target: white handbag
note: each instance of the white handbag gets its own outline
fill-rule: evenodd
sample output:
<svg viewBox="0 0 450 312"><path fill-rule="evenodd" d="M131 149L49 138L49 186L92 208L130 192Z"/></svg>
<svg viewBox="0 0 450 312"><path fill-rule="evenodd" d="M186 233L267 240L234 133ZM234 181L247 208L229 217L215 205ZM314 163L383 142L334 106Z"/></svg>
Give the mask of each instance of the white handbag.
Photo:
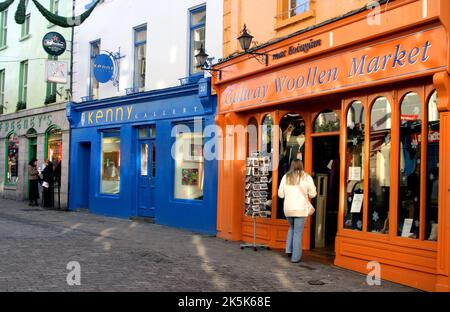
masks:
<svg viewBox="0 0 450 312"><path fill-rule="evenodd" d="M308 216L312 216L315 212L315 208L314 207L311 203L307 195L304 191L300 185L299 188L301 192L305 198L306 201L308 206Z"/></svg>
<svg viewBox="0 0 450 312"><path fill-rule="evenodd" d="M43 182L42 185L44 188L49 188L49 183L47 182Z"/></svg>

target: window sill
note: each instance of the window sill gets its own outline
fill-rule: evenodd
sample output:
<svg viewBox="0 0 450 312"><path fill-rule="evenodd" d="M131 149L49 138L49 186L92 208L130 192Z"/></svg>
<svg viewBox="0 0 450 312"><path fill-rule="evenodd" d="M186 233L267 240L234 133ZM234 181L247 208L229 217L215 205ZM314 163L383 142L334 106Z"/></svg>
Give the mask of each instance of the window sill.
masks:
<svg viewBox="0 0 450 312"><path fill-rule="evenodd" d="M27 35L26 35L20 38L19 41L21 42L26 40L30 38L32 36L29 34Z"/></svg>
<svg viewBox="0 0 450 312"><path fill-rule="evenodd" d="M0 46L0 51L5 50L9 47L6 45L1 47Z"/></svg>
<svg viewBox="0 0 450 312"><path fill-rule="evenodd" d="M4 188L5 190L16 191L17 189L17 184L5 184Z"/></svg>
<svg viewBox="0 0 450 312"><path fill-rule="evenodd" d="M284 28L295 24L306 20L312 18L316 17L314 13L311 9L310 11L304 12L300 14L290 18L277 20L275 26L275 30L280 30Z"/></svg>

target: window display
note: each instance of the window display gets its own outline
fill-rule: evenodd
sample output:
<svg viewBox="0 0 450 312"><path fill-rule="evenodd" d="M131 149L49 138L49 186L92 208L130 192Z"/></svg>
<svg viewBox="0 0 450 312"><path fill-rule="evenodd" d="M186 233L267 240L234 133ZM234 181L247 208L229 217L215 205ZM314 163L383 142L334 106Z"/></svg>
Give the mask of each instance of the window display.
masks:
<svg viewBox="0 0 450 312"><path fill-rule="evenodd" d="M13 132L8 138L7 162L7 171L6 184L15 184L18 182L19 172L18 174L19 164L19 140L18 136Z"/></svg>
<svg viewBox="0 0 450 312"><path fill-rule="evenodd" d="M283 177L288 171L293 160L298 159L305 161L305 144L306 140L305 133L305 122L302 116L297 113L289 113L280 118L279 133L279 150L278 185ZM278 197L277 208L277 219L285 219L284 212L284 200Z"/></svg>
<svg viewBox="0 0 450 312"><path fill-rule="evenodd" d="M400 161L399 184L398 227L398 235L403 237L414 238L419 238L421 191L421 163L422 157L421 148L422 144L421 140L422 126L422 103L417 93L409 93L404 98L400 107L401 114L400 119Z"/></svg>
<svg viewBox="0 0 450 312"><path fill-rule="evenodd" d="M438 101L437 92L434 91L428 102L428 134L427 157L427 176L426 199L426 235L425 239L436 242L437 238L438 214L439 196L438 192L439 186L439 165L440 161L439 157L440 141L440 115L437 106Z"/></svg>
<svg viewBox="0 0 450 312"><path fill-rule="evenodd" d="M176 137L175 150L175 183L174 196L176 199L195 200L203 200L204 178L204 167L203 146L204 142L203 133L189 132L187 133L178 133Z"/></svg>
<svg viewBox="0 0 450 312"><path fill-rule="evenodd" d="M101 193L106 194L120 194L120 142L121 144L120 135L120 130L110 130L102 132L102 136L101 169Z"/></svg>
<svg viewBox="0 0 450 312"><path fill-rule="evenodd" d="M391 109L391 105L386 97L380 97L374 103L371 111L371 115L369 167L369 194L368 231L378 233L387 234L389 229L390 184L391 177L390 173L391 147L391 124L392 120Z"/></svg>
<svg viewBox="0 0 450 312"><path fill-rule="evenodd" d="M317 117L314 123L314 133L335 132L340 131L340 121L338 116L334 111L326 110L328 111L321 112Z"/></svg>
<svg viewBox="0 0 450 312"><path fill-rule="evenodd" d="M62 131L58 128L52 128L48 133L48 151L47 158L51 161L56 165L62 161Z"/></svg>
<svg viewBox="0 0 450 312"><path fill-rule="evenodd" d="M350 107L347 114L347 141L346 160L346 202L344 218L344 228L362 231L363 219L364 179L364 152L365 130L365 111L361 101L354 101Z"/></svg>

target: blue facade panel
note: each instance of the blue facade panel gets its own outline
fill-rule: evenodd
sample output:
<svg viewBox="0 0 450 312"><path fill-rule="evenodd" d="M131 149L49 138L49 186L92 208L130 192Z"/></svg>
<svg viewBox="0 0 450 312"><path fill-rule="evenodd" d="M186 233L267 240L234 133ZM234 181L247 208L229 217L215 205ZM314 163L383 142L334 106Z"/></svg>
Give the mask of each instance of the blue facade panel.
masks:
<svg viewBox="0 0 450 312"><path fill-rule="evenodd" d="M202 119L203 127L213 126L216 112L217 100L215 96L211 96L209 79L202 79L199 83L123 97L68 105L67 113L71 126L71 144L69 200L69 209L74 210L84 208L95 214L126 218L139 215L138 203L140 176L139 127L152 127L156 128L155 144L156 168L152 201L155 207L154 215L156 223L211 234L216 234L217 180L217 161L204 159L204 169L203 198L196 200L185 200L175 199L174 193L175 183L175 161L172 157L172 148L176 140L172 135L174 125L183 124L191 124L196 120ZM120 191L113 195L101 194L102 133L110 130L120 130ZM204 138L205 142L217 139L213 138Z"/></svg>

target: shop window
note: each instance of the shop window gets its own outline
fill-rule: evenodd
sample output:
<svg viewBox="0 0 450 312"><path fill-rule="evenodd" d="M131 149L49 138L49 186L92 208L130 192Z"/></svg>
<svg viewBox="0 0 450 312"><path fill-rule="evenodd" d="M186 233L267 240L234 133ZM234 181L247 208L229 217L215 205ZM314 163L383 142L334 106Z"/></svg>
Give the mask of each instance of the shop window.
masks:
<svg viewBox="0 0 450 312"><path fill-rule="evenodd" d="M391 122L392 124L391 105L386 97L380 97L374 102L370 116L370 143L369 166L369 194L368 231L378 233L387 234L389 229L390 184L391 178L390 174L391 144Z"/></svg>
<svg viewBox="0 0 450 312"><path fill-rule="evenodd" d="M262 154L266 156L269 155L270 157L273 153L273 120L272 115L269 114L264 117L262 124Z"/></svg>
<svg viewBox="0 0 450 312"><path fill-rule="evenodd" d="M327 111L321 112L317 117L314 123L314 132L317 133L332 132L336 132L340 130L340 122L339 117L334 111L328 110Z"/></svg>
<svg viewBox="0 0 450 312"><path fill-rule="evenodd" d="M400 119L400 155L399 190L398 194L399 198L398 211L398 235L404 237L415 238L419 238L419 234L421 193L421 176L422 144L421 140L422 128L422 102L417 93L408 93L401 103L400 110L401 114Z"/></svg>
<svg viewBox="0 0 450 312"><path fill-rule="evenodd" d="M120 145L121 141L120 136L120 130L110 130L102 132L101 147L101 194L120 194Z"/></svg>
<svg viewBox="0 0 450 312"><path fill-rule="evenodd" d="M63 148L62 139L62 131L58 127L54 127L47 131L47 152L46 159L47 159L53 162L55 166L62 161L62 146Z"/></svg>
<svg viewBox="0 0 450 312"><path fill-rule="evenodd" d="M302 116L296 113L288 113L280 119L279 127L280 131L279 154L278 179L278 186L283 176L289 171L292 160L299 159L304 161L305 151L305 143L306 139L305 134L305 122ZM284 219L284 200L278 197L277 212L277 219Z"/></svg>
<svg viewBox="0 0 450 312"><path fill-rule="evenodd" d="M180 129L176 131L175 153L174 158L175 163L174 182L174 199L195 200L202 200L204 193L204 161L203 152L204 140L202 132L196 132L193 127L189 127L191 131L182 132ZM185 125L179 125L181 126L185 129Z"/></svg>
<svg viewBox="0 0 450 312"><path fill-rule="evenodd" d="M17 184L19 177L19 137L15 133L11 133L7 138L7 151L6 180L6 184Z"/></svg>
<svg viewBox="0 0 450 312"><path fill-rule="evenodd" d="M350 107L347 114L347 130L345 167L346 177L346 200L344 218L344 228L362 231L363 227L363 210L364 188L364 153L365 131L365 112L363 104L359 101L354 101Z"/></svg>
<svg viewBox="0 0 450 312"><path fill-rule="evenodd" d="M247 156L249 157L254 153L258 151L258 123L255 117L250 118L250 119L248 123L247 130Z"/></svg>
<svg viewBox="0 0 450 312"><path fill-rule="evenodd" d="M440 115L437 106L438 101L437 92L434 91L428 102L428 134L427 157L427 176L426 199L426 240L437 241L438 214L439 198L439 165L440 161L439 157L440 141Z"/></svg>

